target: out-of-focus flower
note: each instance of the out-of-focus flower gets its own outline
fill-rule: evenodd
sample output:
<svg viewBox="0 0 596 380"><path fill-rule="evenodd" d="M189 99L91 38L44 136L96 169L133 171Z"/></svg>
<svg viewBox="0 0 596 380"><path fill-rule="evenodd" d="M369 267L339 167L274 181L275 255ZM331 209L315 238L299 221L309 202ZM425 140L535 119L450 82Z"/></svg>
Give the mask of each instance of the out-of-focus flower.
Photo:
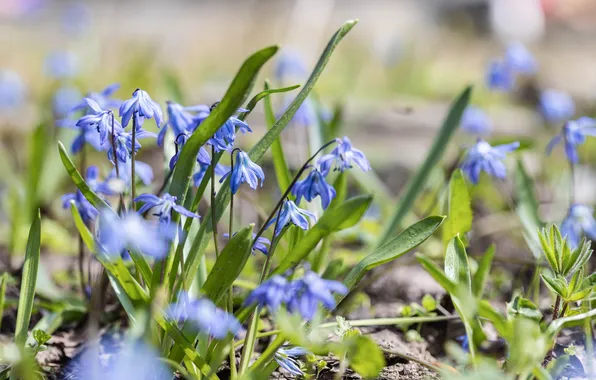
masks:
<svg viewBox="0 0 596 380"><path fill-rule="evenodd" d="M62 17L62 27L65 32L69 35L77 35L83 33L87 29L88 29L91 22L91 12L88 6L83 3L79 2L77 3L68 5L64 11Z"/></svg>
<svg viewBox="0 0 596 380"><path fill-rule="evenodd" d="M133 93L132 97L122 103L119 110L119 114L122 119L122 123L123 127L126 127L134 116L136 123L136 128L141 128L145 119L154 119L158 127L162 125L163 115L160 105L152 100L148 93L140 89L136 89Z"/></svg>
<svg viewBox="0 0 596 380"><path fill-rule="evenodd" d="M531 75L535 74L538 68L537 62L531 53L527 49L523 44L516 42L509 45L506 51L505 60L506 64L516 73L527 75Z"/></svg>
<svg viewBox="0 0 596 380"><path fill-rule="evenodd" d="M467 335L460 335L462 336L458 336L456 339L461 345L463 350L467 352L468 350L469 352L469 340Z"/></svg>
<svg viewBox="0 0 596 380"><path fill-rule="evenodd" d="M70 86L65 86L58 89L55 93L53 97L53 108L54 114L60 117L66 116L70 113L72 108L80 101L81 97L81 93L76 87Z"/></svg>
<svg viewBox="0 0 596 380"><path fill-rule="evenodd" d="M63 204L63 208L70 208L71 201L74 202L75 206L79 212L84 222L88 223L94 220L98 216L98 211L85 197L79 189L74 193L70 193L63 195L61 199ZM92 191L96 191L98 182L99 172L98 168L95 166L90 166L86 172L86 181Z"/></svg>
<svg viewBox="0 0 596 380"><path fill-rule="evenodd" d="M567 241L571 249L576 249L579 245L584 234L591 239L596 240L596 221L593 215L594 211L592 207L585 205L575 203L569 208L568 213L561 225L561 235L567 238Z"/></svg>
<svg viewBox="0 0 596 380"><path fill-rule="evenodd" d="M473 106L468 106L464 112L462 116L461 123L461 129L470 134L477 135L486 135L490 133L493 127L491 121L483 110L477 107Z"/></svg>
<svg viewBox="0 0 596 380"><path fill-rule="evenodd" d="M292 296L288 301L288 310L291 312L299 312L302 317L306 320L311 320L314 316L317 310L318 306L322 304L326 308L330 310L336 307L336 303L332 293L347 294L348 290L345 285L338 281L328 280L321 278L314 272L309 270L301 279L292 282Z"/></svg>
<svg viewBox="0 0 596 380"><path fill-rule="evenodd" d="M90 110L90 112L82 117L77 121L76 126L84 130L95 128L99 134L101 144L105 143L109 133L110 135L113 131L116 136L125 132L119 122L115 118L111 110L103 110L93 99L85 98L85 101Z"/></svg>
<svg viewBox="0 0 596 380"><path fill-rule="evenodd" d="M283 229L286 225L293 224L304 230L309 228L307 217L311 218L314 222L317 219L315 215L309 211L299 208L292 200L286 200L283 205L279 215L279 221L276 225L274 235L277 236ZM278 217L276 216L267 224L266 228L275 223Z"/></svg>
<svg viewBox="0 0 596 380"><path fill-rule="evenodd" d="M24 102L26 94L26 87L21 78L17 73L9 70L0 70L0 109L4 110L19 107Z"/></svg>
<svg viewBox="0 0 596 380"><path fill-rule="evenodd" d="M113 168L104 182L98 184L98 189L100 189L102 193L109 195L121 193L130 188L131 172L131 160L127 160L125 164L119 163L119 177L117 176L115 167ZM154 175L151 166L141 161L135 161L135 175L146 186L151 184L154 178Z"/></svg>
<svg viewBox="0 0 596 380"><path fill-rule="evenodd" d="M254 304L258 304L262 307L267 307L274 313L281 305L289 300L288 296L290 296L290 284L285 277L279 275L275 275L265 281L250 293L248 297L246 298L244 303L246 306Z"/></svg>
<svg viewBox="0 0 596 380"><path fill-rule="evenodd" d="M236 159L233 170L227 173L220 179L220 183L224 181L231 172L230 188L233 194L236 194L241 184L245 182L255 191L258 186L260 178L261 183L261 187L264 180L264 172L258 165L251 161L247 153L240 150L236 155Z"/></svg>
<svg viewBox="0 0 596 380"><path fill-rule="evenodd" d="M75 53L68 51L54 51L47 55L45 62L45 69L46 75L55 79L66 79L75 77L78 73L78 58Z"/></svg>
<svg viewBox="0 0 596 380"><path fill-rule="evenodd" d="M596 136L596 120L588 117L582 117L574 121L569 121L563 126L562 131L553 138L549 143L546 150L549 155L557 144L563 141L567 158L571 163L576 164L579 160L577 151L577 147L585 143L587 136Z"/></svg>
<svg viewBox="0 0 596 380"><path fill-rule="evenodd" d="M110 98L120 87L120 83L115 83L110 85L109 85L99 92L88 92L86 98L94 100L98 104L99 108L106 110L113 108L118 108L122 104L122 100ZM85 110L85 114L92 113L93 111L88 105L87 101L84 99L76 105L71 109L71 112L75 112L81 110Z"/></svg>
<svg viewBox="0 0 596 380"><path fill-rule="evenodd" d="M146 193L148 194L142 194L135 198L134 202L144 202L143 206L138 211L138 213L142 214L153 208L158 208L152 215L158 216L160 221L165 224L169 224L171 220L171 212L173 210L184 216L194 218L199 218L199 215L196 214L177 204L176 203L177 197L171 195L166 193L160 198L153 194Z"/></svg>
<svg viewBox="0 0 596 380"><path fill-rule="evenodd" d="M310 98L306 98L297 110L292 118L290 123L298 127L311 127L318 124L318 118L315 106L313 102ZM290 105L293 98L288 96L286 103L282 113L278 114L278 117L281 117L287 110Z"/></svg>
<svg viewBox="0 0 596 380"><path fill-rule="evenodd" d="M300 368L300 364L297 359L297 358L301 356L306 355L310 352L301 347L295 347L289 348L285 347L281 347L275 354L275 358L276 362L280 365L280 367L287 371L291 374L295 376L303 376L304 374Z"/></svg>
<svg viewBox="0 0 596 380"><path fill-rule="evenodd" d="M183 291L179 294L177 302L170 305L166 311L166 316L179 322L187 322L197 327L199 331L216 339L223 339L230 334L236 335L243 327L234 316L216 307L212 301L206 298L196 299L192 299L188 293Z"/></svg>
<svg viewBox="0 0 596 380"><path fill-rule="evenodd" d="M196 116L204 118L209 114L209 107L206 105L198 105L186 107L168 100L167 107L168 121L162 126L158 136L158 145L163 145L163 140L168 129L171 128L176 139L180 134L187 134L193 131L197 125L195 120Z"/></svg>
<svg viewBox="0 0 596 380"><path fill-rule="evenodd" d="M474 185L478 183L481 171L485 172L491 176L500 179L504 179L506 175L506 168L502 161L506 158L506 154L515 150L520 146L519 142L515 142L508 144L501 145L493 147L484 140L479 139L477 143L469 150L461 166L462 170Z"/></svg>
<svg viewBox="0 0 596 380"><path fill-rule="evenodd" d="M512 90L515 80L514 74L509 66L502 60L494 59L489 64L486 76L486 84L489 89L507 92Z"/></svg>
<svg viewBox="0 0 596 380"><path fill-rule="evenodd" d="M363 171L367 171L371 169L370 165L363 152L353 147L348 137L343 137L343 139L337 139L337 146L333 149L331 153L323 156L318 160L318 164L322 173L326 176L330 171L333 164L335 163L334 171L335 170L342 172L351 168L353 163L357 164Z"/></svg>
<svg viewBox="0 0 596 380"><path fill-rule="evenodd" d="M302 58L297 52L288 49L284 49L281 54L280 54L275 66L275 78L280 82L284 82L290 79L301 79L307 75L307 70Z"/></svg>
<svg viewBox="0 0 596 380"><path fill-rule="evenodd" d="M315 168L308 175L304 180L298 181L296 183L292 188L292 192L296 197L296 203L299 205L302 198L306 199L306 201L311 202L315 197L320 196L323 209L327 209L331 201L336 196L336 192L334 188L326 182L325 178L319 170Z"/></svg>
<svg viewBox="0 0 596 380"><path fill-rule="evenodd" d="M550 89L542 92L539 101L539 109L545 120L550 123L555 124L563 123L571 119L575 113L575 105L573 100L569 94L555 90Z"/></svg>
<svg viewBox="0 0 596 380"><path fill-rule="evenodd" d="M260 236L257 240L253 245L251 251L252 254L255 255L255 251L257 250L261 252L266 255L268 254L268 246L270 246L271 242L267 238ZM229 238L229 234L227 233L222 234L225 238ZM256 233L253 233L252 236L253 240L256 237ZM232 235L235 236L236 232Z"/></svg>
<svg viewBox="0 0 596 380"><path fill-rule="evenodd" d="M175 229L166 228L162 223L156 223L143 219L138 213L128 213L119 218L113 211L101 210L99 218L99 224L97 240L98 249L102 250L110 257L120 257L123 251L128 250L139 252L157 259L163 258L167 253L169 242L174 236Z"/></svg>

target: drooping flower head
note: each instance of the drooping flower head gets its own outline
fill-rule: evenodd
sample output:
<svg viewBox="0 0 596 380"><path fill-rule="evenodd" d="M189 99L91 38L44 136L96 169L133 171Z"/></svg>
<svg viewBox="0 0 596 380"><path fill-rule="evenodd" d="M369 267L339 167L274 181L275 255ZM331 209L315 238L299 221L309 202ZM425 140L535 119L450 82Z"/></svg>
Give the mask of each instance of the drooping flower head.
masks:
<svg viewBox="0 0 596 380"><path fill-rule="evenodd" d="M8 70L0 70L0 110L4 110L19 107L24 102L26 95L26 87L20 76L15 72Z"/></svg>
<svg viewBox="0 0 596 380"><path fill-rule="evenodd" d="M262 307L268 307L273 312L277 311L282 304L288 301L288 297L290 289L290 283L285 277L278 275L273 275L272 277L265 281L250 293L243 303L247 306L257 304L258 304Z"/></svg>
<svg viewBox="0 0 596 380"><path fill-rule="evenodd" d="M334 170L342 172L348 169L352 168L353 163L359 166L363 171L367 171L371 169L370 165L363 152L353 147L349 138L344 136L343 139L336 139L337 145L330 154L327 154L321 157L318 161L321 173L326 176L330 171L334 163Z"/></svg>
<svg viewBox="0 0 596 380"><path fill-rule="evenodd" d="M477 143L469 150L461 166L462 170L474 185L478 183L481 171L485 172L491 176L500 179L504 179L506 175L506 168L502 161L506 158L506 154L515 150L520 146L519 142L515 142L508 144L501 145L493 147L484 140L479 139Z"/></svg>
<svg viewBox="0 0 596 380"><path fill-rule="evenodd" d="M509 45L506 50L505 59L506 64L516 73L527 75L534 75L537 71L538 65L535 59L531 53L527 49L523 44L515 42Z"/></svg>
<svg viewBox="0 0 596 380"><path fill-rule="evenodd" d="M234 144L236 136L236 128L243 133L252 132L247 123L234 116L232 116L224 123L208 141L208 144L214 147L216 152L231 150ZM198 112L194 118L195 126L193 130L199 127L202 123L217 106L220 102L216 102L209 108L209 112ZM240 108L236 112L247 112L247 109Z"/></svg>
<svg viewBox="0 0 596 380"><path fill-rule="evenodd" d="M186 107L174 102L168 101L167 106L168 121L162 126L158 135L158 145L162 147L165 134L170 127L176 139L180 134L190 134L197 126L195 117L206 117L209 113L209 107L206 105L198 105Z"/></svg>
<svg viewBox="0 0 596 380"><path fill-rule="evenodd" d="M230 334L235 335L243 328L234 316L216 307L212 301L206 298L194 299L185 291L179 293L177 302L170 305L166 311L166 315L170 318L176 321L190 323L203 333L208 335L216 339L223 339Z"/></svg>
<svg viewBox="0 0 596 380"><path fill-rule="evenodd" d="M148 93L140 89L136 89L133 93L131 98L123 102L119 110L119 114L122 119L122 125L126 128L133 117L135 118L136 128L140 128L143 124L145 119L154 119L157 125L161 126L163 118L162 110L158 103L152 100Z"/></svg>
<svg viewBox="0 0 596 380"><path fill-rule="evenodd" d="M594 217L594 211L592 207L581 204L573 204L569 209L566 217L561 224L561 235L567 238L567 240L571 249L576 249L579 245L584 235L591 239L596 239L596 221Z"/></svg>
<svg viewBox="0 0 596 380"><path fill-rule="evenodd" d="M300 367L300 364L297 359L301 356L307 355L309 351L301 347L280 347L274 356L276 361L280 366L282 368L291 374L295 376L303 376L304 374Z"/></svg>
<svg viewBox="0 0 596 380"><path fill-rule="evenodd" d="M323 209L327 209L331 201L336 196L336 192L334 188L326 182L325 178L319 170L315 168L308 175L304 180L298 181L296 183L292 188L292 192L296 197L296 202L298 205L303 197L306 201L311 202L314 198L318 196L321 198L321 202Z"/></svg>
<svg viewBox="0 0 596 380"><path fill-rule="evenodd" d="M317 217L309 211L299 208L292 200L286 200L283 205L279 214L279 222L275 223L278 217L276 216L267 224L266 228L276 223L276 227L274 233L275 237L281 232L286 225L293 224L304 230L309 229L309 223L307 217L311 218L315 222Z"/></svg>
<svg viewBox="0 0 596 380"><path fill-rule="evenodd" d="M515 77L509 65L503 60L496 59L491 61L488 67L486 78L486 84L489 89L494 90L507 92L512 90L515 82Z"/></svg>
<svg viewBox="0 0 596 380"><path fill-rule="evenodd" d="M268 248L271 244L270 240L262 236L260 236L253 245L251 249L251 253L255 256L255 251L259 251L266 255L268 255ZM223 236L229 239L229 234L224 232ZM253 241L256 236L256 233L253 233L252 235ZM237 234L235 233L232 235L234 236Z"/></svg>
<svg viewBox="0 0 596 380"><path fill-rule="evenodd" d="M156 223L143 219L138 213L128 213L119 218L113 211L101 210L99 218L99 224L97 240L98 249L102 251L109 257L119 257L126 250L135 251L159 259L163 258L167 253L169 242L174 236L175 231L169 228L160 223Z"/></svg>
<svg viewBox="0 0 596 380"><path fill-rule="evenodd" d="M324 279L320 277L315 272L308 270L301 279L292 282L292 296L288 302L288 310L291 312L297 312L306 320L311 320L314 316L319 305L323 305L327 309L332 310L336 305L335 299L332 293L336 293L344 295L347 294L348 290L345 285L338 281Z"/></svg>
<svg viewBox="0 0 596 380"><path fill-rule="evenodd" d="M132 155L133 149L132 133L126 132L123 129L114 135L114 139L116 147L116 153L114 156L114 151L111 142L108 152L108 158L113 164L116 157L121 163L127 163L129 157ZM156 134L152 132L148 132L140 127L136 132L134 147L135 154L142 146L138 140L146 138L155 138Z"/></svg>
<svg viewBox="0 0 596 380"><path fill-rule="evenodd" d="M571 163L576 164L579 160L577 149L579 145L585 143L587 136L596 136L596 120L588 117L582 117L574 121L569 121L563 126L562 131L553 138L549 143L546 150L549 155L557 144L558 145L562 140L563 142L567 158Z"/></svg>
<svg viewBox="0 0 596 380"><path fill-rule="evenodd" d="M550 89L542 92L539 99L539 109L545 120L550 123L555 124L563 123L571 119L575 113L575 105L573 100L569 94L555 90Z"/></svg>
<svg viewBox="0 0 596 380"><path fill-rule="evenodd" d="M98 211L85 197L79 189L74 193L70 193L63 195L61 199L64 209L70 208L70 203L74 202L75 206L79 212L84 222L88 223L94 220L98 216ZM91 166L87 168L86 175L86 181L91 190L96 191L98 190L98 183L99 171L96 166Z"/></svg>
<svg viewBox="0 0 596 380"><path fill-rule="evenodd" d="M55 79L67 79L76 76L78 72L78 58L75 53L68 51L54 51L47 56L45 62L45 71L47 75Z"/></svg>
<svg viewBox="0 0 596 380"><path fill-rule="evenodd" d="M89 98L85 98L84 100L91 111L82 117L77 121L76 126L84 130L95 128L99 134L100 140L100 144L106 143L108 135L113 131L115 135L117 135L124 132L123 128L115 118L112 111L102 109L97 102Z"/></svg>
<svg viewBox="0 0 596 380"><path fill-rule="evenodd" d="M168 225L171 221L171 212L173 210L184 216L194 218L199 218L199 215L196 214L177 204L177 197L171 195L166 193L160 198L153 194L142 194L135 198L134 202L144 202L143 206L138 211L138 213L143 214L151 209L155 209L153 215L159 217L160 222Z"/></svg>
<svg viewBox="0 0 596 380"><path fill-rule="evenodd" d="M491 121L483 110L477 107L473 106L468 106L464 112L462 116L460 128L469 134L476 135L481 135L479 136L490 134L493 127Z"/></svg>
<svg viewBox="0 0 596 380"><path fill-rule="evenodd" d="M247 153L242 151L238 151L233 169L220 179L220 183L224 181L231 172L230 188L233 194L236 194L241 184L245 182L254 190L259 186L259 178L262 186L264 179L264 172L258 165L251 161Z"/></svg>

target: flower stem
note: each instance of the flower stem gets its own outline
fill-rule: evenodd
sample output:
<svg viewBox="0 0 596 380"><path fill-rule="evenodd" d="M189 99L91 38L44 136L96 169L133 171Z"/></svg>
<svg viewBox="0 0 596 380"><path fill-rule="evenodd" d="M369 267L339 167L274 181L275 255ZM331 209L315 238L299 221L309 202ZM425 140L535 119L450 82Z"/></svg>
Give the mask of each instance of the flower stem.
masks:
<svg viewBox="0 0 596 380"><path fill-rule="evenodd" d="M119 168L118 157L117 158L116 147L115 126L114 113L110 110L111 118L111 127L112 131L111 136L111 141L114 163L115 168L117 180L121 180ZM125 210L124 197L121 191L119 194L119 200L120 202L118 210L119 213Z"/></svg>
<svg viewBox="0 0 596 380"><path fill-rule="evenodd" d="M231 345L229 351L230 373L230 379L235 380L238 376L238 371L236 367L236 360L234 346L234 338L232 337ZM229 221L228 236L228 242L232 239L233 233L233 215L234 217L233 206L234 194L232 191L230 199ZM229 313L233 314L233 285L230 285L228 292L228 303L227 307ZM230 155L231 162L230 179L233 175L234 165L234 149ZM215 164L214 166L212 162L212 172L214 172ZM212 215L215 215L213 208Z"/></svg>
<svg viewBox="0 0 596 380"><path fill-rule="evenodd" d="M556 344L556 340L557 338L555 335L555 338L551 348L546 355L544 359L542 364L544 368L546 368L548 364L549 364L553 357L553 351ZM553 311L553 315L551 323L556 320L559 316L559 309L561 305L561 296L557 295L555 302Z"/></svg>
<svg viewBox="0 0 596 380"><path fill-rule="evenodd" d="M132 140L131 163L131 198L132 198L131 202L132 212L136 211L136 205L135 201L136 195L136 183L135 178L136 180L135 169L136 133L137 124L136 115L133 115L132 130Z"/></svg>
<svg viewBox="0 0 596 380"><path fill-rule="evenodd" d="M85 280L84 269L85 249L84 242L81 234L78 234L78 266L80 279L81 293L83 298L87 298L85 294L85 287L86 289ZM80 157L80 173L85 173L86 169L86 150L84 145L82 146ZM91 278L88 278L89 285L91 281Z"/></svg>
<svg viewBox="0 0 596 380"><path fill-rule="evenodd" d="M216 214L216 202L215 179L215 166L212 161L211 165L211 209L212 223L214 243L215 252L217 257L219 257L218 240L217 241L218 236L218 232ZM216 147L212 146L212 157L216 156L215 155L215 148Z"/></svg>

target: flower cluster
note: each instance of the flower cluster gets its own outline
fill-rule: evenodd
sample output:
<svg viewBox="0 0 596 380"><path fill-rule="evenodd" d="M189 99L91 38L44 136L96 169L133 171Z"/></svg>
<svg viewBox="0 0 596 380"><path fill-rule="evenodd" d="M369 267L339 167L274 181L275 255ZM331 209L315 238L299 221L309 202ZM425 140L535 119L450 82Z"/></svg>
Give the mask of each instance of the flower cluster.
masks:
<svg viewBox="0 0 596 380"><path fill-rule="evenodd" d="M288 311L300 314L304 320L310 320L314 317L319 305L323 305L327 309L332 310L336 305L335 299L333 293L345 295L348 290L341 282L331 280L327 280L320 277L313 271L307 270L303 277L299 279L290 281L284 277L279 275L275 275L255 289L251 293L245 300L246 305L258 304L262 307L267 307L274 312L279 309L282 304L286 305Z"/></svg>
<svg viewBox="0 0 596 380"><path fill-rule="evenodd" d="M514 43L508 46L504 58L493 59L489 65L486 77L486 82L489 89L509 92L513 89L517 76L522 75L534 75L537 71L537 64L531 53L522 45L518 43Z"/></svg>

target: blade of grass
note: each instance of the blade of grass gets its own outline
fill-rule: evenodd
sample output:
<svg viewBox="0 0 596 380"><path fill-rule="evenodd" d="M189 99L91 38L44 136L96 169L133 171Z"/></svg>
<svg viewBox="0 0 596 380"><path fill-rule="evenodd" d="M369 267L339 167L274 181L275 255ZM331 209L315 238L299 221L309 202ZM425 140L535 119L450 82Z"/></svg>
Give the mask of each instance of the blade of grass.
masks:
<svg viewBox="0 0 596 380"><path fill-rule="evenodd" d="M271 150L274 168L278 185L281 193L285 192L292 180L281 142L281 138L279 137L272 143ZM270 98L266 98L264 101L264 109L266 125L269 130L275 125L275 117ZM265 91L269 88L268 82L265 82Z"/></svg>

